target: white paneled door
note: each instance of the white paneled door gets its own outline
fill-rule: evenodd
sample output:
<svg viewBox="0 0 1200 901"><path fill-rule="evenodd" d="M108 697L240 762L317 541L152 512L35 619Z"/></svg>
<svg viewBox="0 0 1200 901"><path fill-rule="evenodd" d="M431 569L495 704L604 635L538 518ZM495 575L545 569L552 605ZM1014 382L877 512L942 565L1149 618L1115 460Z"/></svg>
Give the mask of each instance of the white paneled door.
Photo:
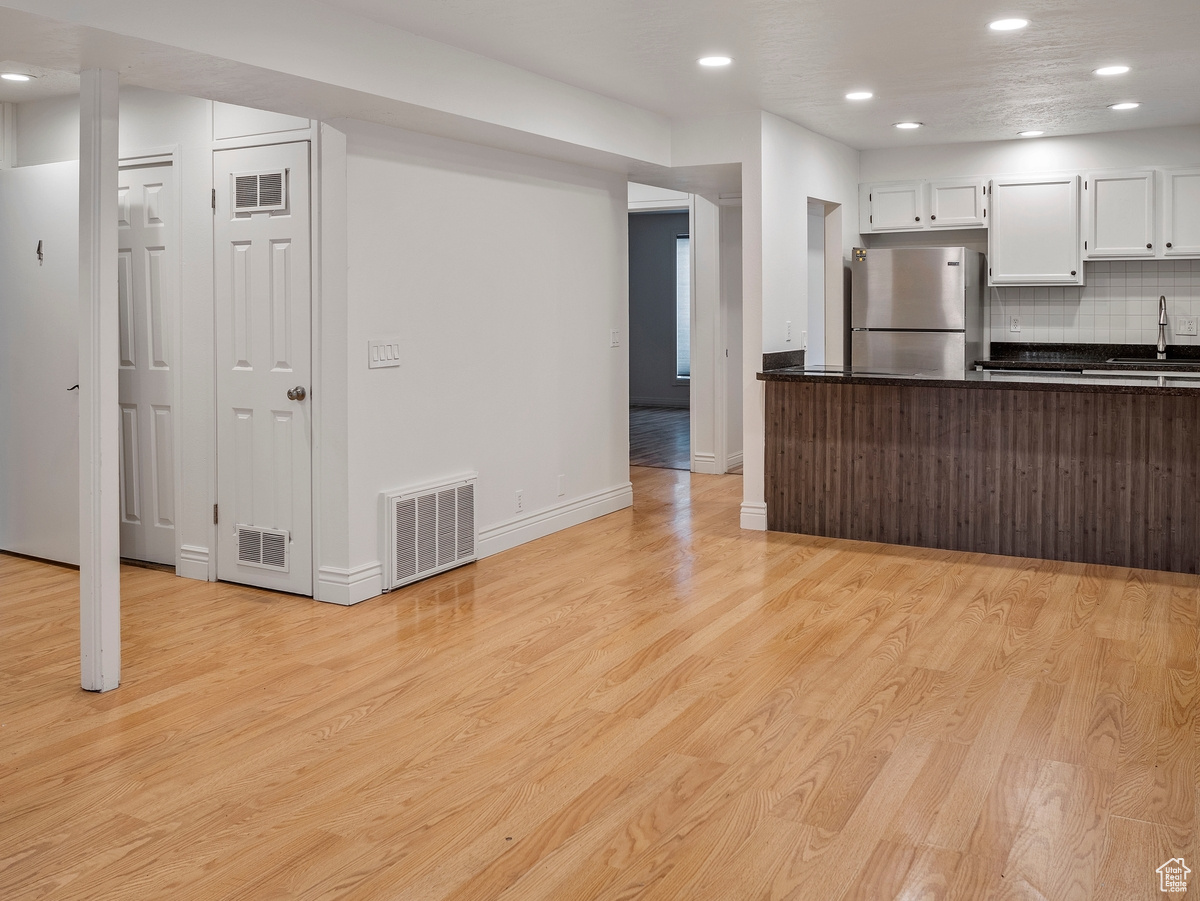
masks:
<svg viewBox="0 0 1200 901"><path fill-rule="evenodd" d="M166 164L121 166L119 173L118 200L119 405L120 417L120 548L122 557L170 565L176 563L175 428L174 390L176 297L174 274L178 244L173 185L173 166Z"/></svg>
<svg viewBox="0 0 1200 901"><path fill-rule="evenodd" d="M217 570L219 579L307 595L312 595L311 502L311 384L309 143L298 143L214 152L214 223L215 333L217 381Z"/></svg>

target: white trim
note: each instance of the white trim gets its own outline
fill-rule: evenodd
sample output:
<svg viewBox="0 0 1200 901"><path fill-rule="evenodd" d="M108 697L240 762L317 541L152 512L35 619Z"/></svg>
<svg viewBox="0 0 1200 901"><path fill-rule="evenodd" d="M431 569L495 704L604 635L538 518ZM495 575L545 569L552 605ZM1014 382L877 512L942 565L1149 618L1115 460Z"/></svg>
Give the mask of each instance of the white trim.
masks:
<svg viewBox="0 0 1200 901"><path fill-rule="evenodd" d="M626 482L617 486L500 523L479 532L476 557L483 558L612 512L632 506L633 498L631 482Z"/></svg>
<svg viewBox="0 0 1200 901"><path fill-rule="evenodd" d="M210 553L208 548L188 545L180 545L177 569L177 576L204 581L210 581Z"/></svg>
<svg viewBox="0 0 1200 901"><path fill-rule="evenodd" d="M760 531L767 531L767 507L765 503L743 503L741 507L740 525L742 529Z"/></svg>
<svg viewBox="0 0 1200 901"><path fill-rule="evenodd" d="M319 567L314 600L345 606L350 606L381 595L383 591L383 565L378 560L352 569L344 569L333 567Z"/></svg>
<svg viewBox="0 0 1200 901"><path fill-rule="evenodd" d="M715 454L705 453L697 453L692 455L692 472L704 474L721 474L722 470L718 468L717 462Z"/></svg>
<svg viewBox="0 0 1200 901"><path fill-rule="evenodd" d="M743 465L743 452L732 453L727 456L725 473L731 473L740 472Z"/></svg>

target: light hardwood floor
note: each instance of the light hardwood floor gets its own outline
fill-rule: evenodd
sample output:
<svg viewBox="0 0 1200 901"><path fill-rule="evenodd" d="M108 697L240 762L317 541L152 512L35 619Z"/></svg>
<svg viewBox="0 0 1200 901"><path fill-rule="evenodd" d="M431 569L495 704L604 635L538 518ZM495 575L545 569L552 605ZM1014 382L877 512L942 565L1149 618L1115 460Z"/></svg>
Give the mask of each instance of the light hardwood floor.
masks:
<svg viewBox="0 0 1200 901"><path fill-rule="evenodd" d="M636 506L350 609L235 586L185 581L147 569L123 569L123 687L102 696L78 690L76 573L0 555L0 899L501 899L509 901L600 899L1158 899L1156 866L1183 855L1200 885L1196 830L1199 727L1197 669L1200 580L1187 576L739 531L740 477L635 469Z"/></svg>

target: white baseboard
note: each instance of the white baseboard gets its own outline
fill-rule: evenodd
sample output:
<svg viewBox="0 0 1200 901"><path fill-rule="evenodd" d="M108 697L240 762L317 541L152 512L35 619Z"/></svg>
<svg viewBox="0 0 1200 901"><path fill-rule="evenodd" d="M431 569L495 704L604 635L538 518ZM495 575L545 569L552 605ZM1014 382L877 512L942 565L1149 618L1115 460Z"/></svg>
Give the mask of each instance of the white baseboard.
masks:
<svg viewBox="0 0 1200 901"><path fill-rule="evenodd" d="M632 485L627 482L620 485L504 522L480 531L477 544L477 554L480 559L489 556L561 530L630 506L633 502Z"/></svg>
<svg viewBox="0 0 1200 901"><path fill-rule="evenodd" d="M344 569L332 567L319 567L317 589L314 600L346 606L356 604L382 594L383 571L381 562L376 561L353 569Z"/></svg>
<svg viewBox="0 0 1200 901"><path fill-rule="evenodd" d="M740 472L743 466L743 453L739 452L735 454L729 454L727 458L727 463L726 472L731 473L736 472Z"/></svg>
<svg viewBox="0 0 1200 901"><path fill-rule="evenodd" d="M743 503L741 507L740 524L742 529L760 531L767 531L767 508L765 503Z"/></svg>
<svg viewBox="0 0 1200 901"><path fill-rule="evenodd" d="M692 455L692 471L696 473L707 474L720 474L716 461L715 454L707 453L697 453Z"/></svg>
<svg viewBox="0 0 1200 901"><path fill-rule="evenodd" d="M204 581L210 581L209 565L210 561L210 553L209 548L184 545L180 547L179 560L176 571L177 575L181 577Z"/></svg>

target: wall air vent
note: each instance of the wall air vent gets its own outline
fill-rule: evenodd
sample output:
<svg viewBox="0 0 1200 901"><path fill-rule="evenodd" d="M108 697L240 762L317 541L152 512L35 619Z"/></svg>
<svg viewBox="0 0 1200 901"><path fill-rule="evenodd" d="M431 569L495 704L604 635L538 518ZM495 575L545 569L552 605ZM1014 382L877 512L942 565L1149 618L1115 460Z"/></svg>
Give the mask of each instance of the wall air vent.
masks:
<svg viewBox="0 0 1200 901"><path fill-rule="evenodd" d="M443 483L384 493L383 498L385 548L384 590L388 591L475 560L476 531L474 498L476 475L470 474Z"/></svg>
<svg viewBox="0 0 1200 901"><path fill-rule="evenodd" d="M265 529L239 524L237 528L238 538L238 565L247 565L282 572L289 572L289 555L290 537L288 531Z"/></svg>
<svg viewBox="0 0 1200 901"><path fill-rule="evenodd" d="M287 207L286 187L287 183L287 169L262 172L237 174L233 175L234 211L240 213L283 210Z"/></svg>

